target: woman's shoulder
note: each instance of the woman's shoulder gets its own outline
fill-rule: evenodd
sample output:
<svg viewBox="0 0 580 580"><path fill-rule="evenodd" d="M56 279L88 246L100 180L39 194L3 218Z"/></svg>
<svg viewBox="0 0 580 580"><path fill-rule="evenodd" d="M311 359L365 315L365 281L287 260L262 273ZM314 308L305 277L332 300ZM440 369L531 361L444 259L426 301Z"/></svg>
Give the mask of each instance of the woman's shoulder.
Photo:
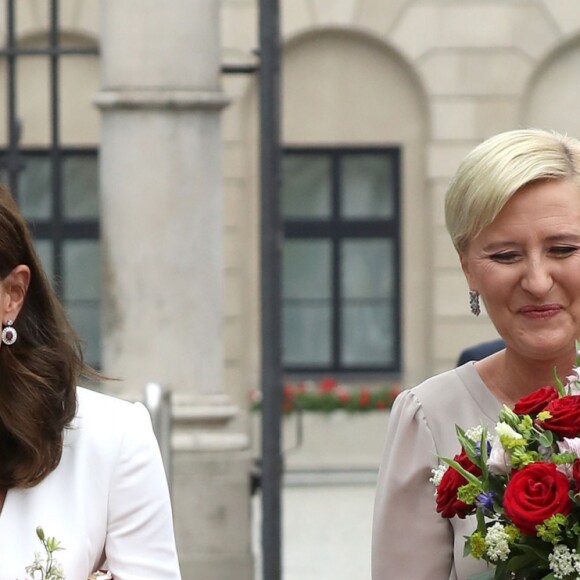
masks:
<svg viewBox="0 0 580 580"><path fill-rule="evenodd" d="M137 408L144 408L141 403L137 403L111 395L83 387L77 387L77 408L76 419L100 421L106 423L113 419L119 418L125 419L132 414L134 414Z"/></svg>
<svg viewBox="0 0 580 580"><path fill-rule="evenodd" d="M429 406L434 405L439 406L446 405L454 401L457 403L468 399L470 391L466 382L475 379L473 366L470 364L458 369L452 369L433 376L424 381L410 390L414 397L423 405Z"/></svg>
<svg viewBox="0 0 580 580"><path fill-rule="evenodd" d="M467 420L471 421L485 414L482 409L482 392L485 388L480 381L472 363L468 363L462 367L446 371L427 379L418 385L402 393L395 402L401 415L406 416L410 415L415 416L420 415L431 425L441 422L455 424L460 424Z"/></svg>
<svg viewBox="0 0 580 580"><path fill-rule="evenodd" d="M81 387L77 387L77 411L74 419L70 427L67 431L66 438L70 444L74 441L92 446L109 447L118 445L127 438L141 437L151 431L151 421L147 409L140 403L131 402L117 397Z"/></svg>

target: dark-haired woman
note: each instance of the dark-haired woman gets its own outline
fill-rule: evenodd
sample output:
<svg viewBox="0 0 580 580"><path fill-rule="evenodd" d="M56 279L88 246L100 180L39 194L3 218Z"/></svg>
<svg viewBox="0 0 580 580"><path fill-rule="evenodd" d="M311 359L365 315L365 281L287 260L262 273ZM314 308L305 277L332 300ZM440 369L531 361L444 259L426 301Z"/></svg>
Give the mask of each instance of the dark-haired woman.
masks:
<svg viewBox="0 0 580 580"><path fill-rule="evenodd" d="M41 526L46 536L55 537L64 549L53 554L64 579L83 580L106 563L115 579L178 580L180 576L176 552L169 495L159 450L147 410L139 403L134 404L78 387L79 377L99 378L97 374L84 363L78 341L43 271L29 232L10 194L0 186L0 320L2 327L0 342L0 578L26 578L26 568L34 564L37 552L43 560L44 553L35 529Z"/></svg>

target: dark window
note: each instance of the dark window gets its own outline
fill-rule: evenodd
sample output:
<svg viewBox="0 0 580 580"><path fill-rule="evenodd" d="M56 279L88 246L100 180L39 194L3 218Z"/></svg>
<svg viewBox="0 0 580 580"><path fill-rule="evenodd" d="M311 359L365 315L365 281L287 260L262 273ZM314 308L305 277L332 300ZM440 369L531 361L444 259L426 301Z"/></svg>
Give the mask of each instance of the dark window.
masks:
<svg viewBox="0 0 580 580"><path fill-rule="evenodd" d="M5 102L7 110L0 113L7 122L6 134L0 134L0 180L10 188L31 228L39 254L76 330L84 343L87 362L100 367L100 269L98 170L96 147L80 146L95 129L95 112L89 100L95 91L98 50L86 39L59 30L59 1L47 0L43 3L47 16L47 33L17 38L18 23L23 4L12 0L7 0L4 14L6 26L5 44L0 49L1 102ZM64 90L65 85L75 90Z"/></svg>
<svg viewBox="0 0 580 580"><path fill-rule="evenodd" d="M286 372L397 372L400 368L399 261L399 175L400 151L395 148L335 149L308 149L286 148L283 157L282 209L284 222L283 283L283 359Z"/></svg>

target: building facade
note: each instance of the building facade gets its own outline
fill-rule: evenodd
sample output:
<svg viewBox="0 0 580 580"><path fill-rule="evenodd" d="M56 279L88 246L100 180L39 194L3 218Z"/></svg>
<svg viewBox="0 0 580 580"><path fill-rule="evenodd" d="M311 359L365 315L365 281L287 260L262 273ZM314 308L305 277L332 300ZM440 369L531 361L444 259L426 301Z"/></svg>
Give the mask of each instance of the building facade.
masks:
<svg viewBox="0 0 580 580"><path fill-rule="evenodd" d="M173 484L178 540L185 579L252 578L249 486L251 425L248 419L248 391L259 387L260 352L258 94L258 5L256 0L188 1L4 0L0 1L0 172L16 191L23 211L33 226L39 250L87 347L88 359L124 381L104 387L121 396L138 399L147 381L158 381L173 391L175 472ZM469 314L467 287L444 225L443 198L447 183L463 156L481 140L500 131L533 125L579 136L580 5L572 0L281 0L284 263L284 364L289 376L333 375L344 381L396 379L406 387L453 365L462 347L496 336L485 314L476 320ZM56 5L59 26L50 26Z"/></svg>

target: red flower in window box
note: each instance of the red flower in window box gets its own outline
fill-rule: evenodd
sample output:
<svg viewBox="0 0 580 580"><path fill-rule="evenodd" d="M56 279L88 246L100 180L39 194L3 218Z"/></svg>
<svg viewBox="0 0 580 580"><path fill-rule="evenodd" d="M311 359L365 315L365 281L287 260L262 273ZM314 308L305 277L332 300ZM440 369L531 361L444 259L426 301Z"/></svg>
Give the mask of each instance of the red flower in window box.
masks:
<svg viewBox="0 0 580 580"><path fill-rule="evenodd" d="M363 387L360 392L359 395L359 405L363 407L367 407L370 405L371 401L371 389L368 387Z"/></svg>
<svg viewBox="0 0 580 580"><path fill-rule="evenodd" d="M329 393L335 390L338 385L337 380L331 377L326 377L321 380L321 381L319 385L319 388L322 392Z"/></svg>
<svg viewBox="0 0 580 580"><path fill-rule="evenodd" d="M346 404L350 401L351 397L350 393L346 388L342 387L338 387L336 391L336 394L338 398L341 403Z"/></svg>

